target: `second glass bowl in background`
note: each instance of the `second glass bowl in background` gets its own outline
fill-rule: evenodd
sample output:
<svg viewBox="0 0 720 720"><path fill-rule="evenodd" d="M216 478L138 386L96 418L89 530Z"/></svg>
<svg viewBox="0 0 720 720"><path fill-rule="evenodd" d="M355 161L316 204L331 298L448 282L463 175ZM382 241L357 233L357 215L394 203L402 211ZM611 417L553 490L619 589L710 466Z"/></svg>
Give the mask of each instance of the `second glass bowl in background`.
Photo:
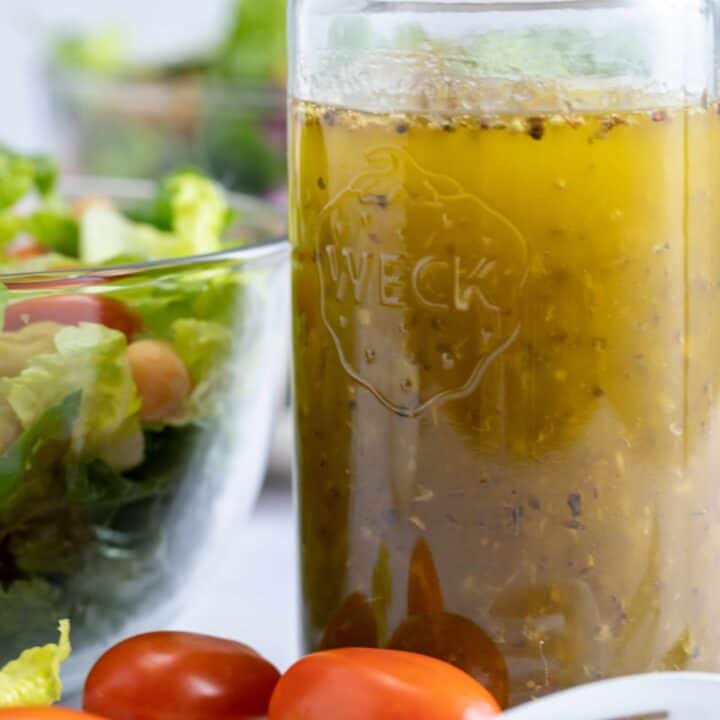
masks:
<svg viewBox="0 0 720 720"><path fill-rule="evenodd" d="M51 116L58 152L64 163L72 172L106 176L157 177L183 164L191 164L207 172L231 189L264 197L280 205L285 203L286 166L286 105L284 89L268 84L241 84L212 79L205 75L190 72L167 76L159 72L132 72L116 75L96 74L76 68L56 66L48 70L48 94L51 99Z"/></svg>

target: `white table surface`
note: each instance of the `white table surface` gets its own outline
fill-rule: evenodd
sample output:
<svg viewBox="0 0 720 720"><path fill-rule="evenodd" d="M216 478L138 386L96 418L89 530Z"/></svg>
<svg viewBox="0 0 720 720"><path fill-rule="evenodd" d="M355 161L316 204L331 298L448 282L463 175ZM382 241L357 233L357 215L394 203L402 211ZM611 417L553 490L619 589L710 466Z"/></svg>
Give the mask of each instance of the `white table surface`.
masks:
<svg viewBox="0 0 720 720"><path fill-rule="evenodd" d="M282 669L286 669L299 655L299 623L295 527L290 493L287 487L278 489L271 487L261 498L246 528L239 533L236 542L198 584L197 596L188 610L176 623L174 628L229 637L250 645Z"/></svg>

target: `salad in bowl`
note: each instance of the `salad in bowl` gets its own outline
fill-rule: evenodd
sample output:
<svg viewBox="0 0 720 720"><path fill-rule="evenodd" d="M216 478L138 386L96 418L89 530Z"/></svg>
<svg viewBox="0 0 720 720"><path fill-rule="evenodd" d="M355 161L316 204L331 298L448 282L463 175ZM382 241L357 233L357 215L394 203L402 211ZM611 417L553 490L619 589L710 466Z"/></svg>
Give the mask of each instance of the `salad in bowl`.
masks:
<svg viewBox="0 0 720 720"><path fill-rule="evenodd" d="M282 220L257 201L226 195L218 185L195 171L176 172L157 185L98 179L62 181L50 161L0 150L0 663L45 640L62 617L73 621L75 653L66 670L71 689L111 638L168 622L187 596L192 574L230 541L259 490L275 411L283 387L287 313L287 251Z"/></svg>

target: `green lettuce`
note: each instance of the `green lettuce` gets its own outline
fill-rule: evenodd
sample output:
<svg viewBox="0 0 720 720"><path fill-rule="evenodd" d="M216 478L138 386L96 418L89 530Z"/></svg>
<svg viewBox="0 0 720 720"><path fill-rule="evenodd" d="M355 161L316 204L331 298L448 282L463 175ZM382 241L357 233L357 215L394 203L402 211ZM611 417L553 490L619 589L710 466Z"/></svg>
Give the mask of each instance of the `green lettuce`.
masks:
<svg viewBox="0 0 720 720"><path fill-rule="evenodd" d="M170 271L162 268L124 279L122 286L112 295L125 303L142 319L143 335L152 338L173 341L173 324L178 320L190 318L217 323L232 329L239 319L245 318L246 314L240 311L239 306L244 300L247 284L250 279L246 271L240 272L236 264L231 261L222 263L216 262L206 265L198 263L182 272Z"/></svg>
<svg viewBox="0 0 720 720"><path fill-rule="evenodd" d="M117 529L138 539L155 537L159 521L157 512L166 512L168 499L178 491L201 437L198 427L146 429L144 463L128 472L119 472L98 458L76 458L72 452L72 432L81 408L82 393L77 392L49 410L0 457L0 519L6 580L0 588L0 665L30 645L41 645L52 628L53 618L78 616L76 639L84 644L104 637L115 613L122 618L148 600L148 587L161 582L165 590L165 563L158 558L157 575L140 584L135 574L148 563L154 563L153 556L133 551L121 555L104 553L105 528ZM116 582L125 577L129 584ZM114 538L109 544L116 549Z"/></svg>
<svg viewBox="0 0 720 720"><path fill-rule="evenodd" d="M0 328L4 327L4 321L5 313L9 298L9 293L7 287L2 283L0 283Z"/></svg>
<svg viewBox="0 0 720 720"><path fill-rule="evenodd" d="M42 245L49 251L74 257L78 255L79 237L79 226L76 220L62 208L54 205L48 205L30 214L23 215L6 212L0 216L0 246L7 245L21 235L26 234L30 236Z"/></svg>
<svg viewBox="0 0 720 720"><path fill-rule="evenodd" d="M202 254L214 252L220 249L222 235L226 227L228 216L228 205L222 189L213 181L195 172L187 171L172 176L165 181L164 190L168 195L172 213L172 224L173 230L179 241L192 249L191 254Z"/></svg>
<svg viewBox="0 0 720 720"><path fill-rule="evenodd" d="M79 232L78 223L56 197L58 172L55 163L42 156L20 155L0 146L0 247L7 244L22 234L28 234L51 251L68 255L77 255ZM39 205L31 212L17 213L14 209L16 204L32 194L40 198Z"/></svg>
<svg viewBox="0 0 720 720"><path fill-rule="evenodd" d="M124 67L128 58L129 52L126 35L118 28L110 27L94 33L69 33L56 38L53 49L56 61L65 66L93 72L100 74L113 74Z"/></svg>
<svg viewBox="0 0 720 720"><path fill-rule="evenodd" d="M235 16L230 30L216 55L213 65L214 72L231 80L240 80L258 82L271 80L281 84L285 83L287 71L286 17L287 11L285 0L236 0Z"/></svg>
<svg viewBox="0 0 720 720"><path fill-rule="evenodd" d="M231 347L232 336L228 328L216 323L192 319L182 319L173 323L173 344L188 370L192 381L195 387L215 372L218 364L217 359L227 357Z"/></svg>
<svg viewBox="0 0 720 720"><path fill-rule="evenodd" d="M192 171L183 171L165 179L153 204L129 218L115 209L104 207L93 208L83 217L80 248L80 259L90 264L113 264L121 260L158 260L210 253L221 250L223 233L227 226L229 215L228 205L222 189L213 181Z"/></svg>
<svg viewBox="0 0 720 720"><path fill-rule="evenodd" d="M25 370L17 377L0 379L0 397L5 397L19 418L24 428L29 428L47 411L78 391L82 392L80 411L73 429L73 450L78 455L106 446L113 437L140 408L140 402L125 354L126 340L123 334L98 324L85 323L77 327L65 327L55 335L56 353L38 355L31 360Z"/></svg>
<svg viewBox="0 0 720 720"><path fill-rule="evenodd" d="M79 224L62 206L54 204L51 206L47 206L33 213L25 218L22 229L50 251L64 256L77 257L79 248Z"/></svg>
<svg viewBox="0 0 720 720"><path fill-rule="evenodd" d="M54 192L57 181L57 168L53 162L42 156L27 156L18 154L6 148L0 147L0 210L6 210L34 191L44 197L48 197Z"/></svg>
<svg viewBox="0 0 720 720"><path fill-rule="evenodd" d="M71 651L70 638L70 622L63 619L59 624L60 638L58 643L35 648L23 652L19 658L6 664L0 671L0 707L16 707L49 706L61 699L62 685L60 678L60 666L69 656Z"/></svg>
<svg viewBox="0 0 720 720"><path fill-rule="evenodd" d="M173 345L187 368L193 384L193 390L187 402L185 410L174 424L186 424L192 420L199 421L199 418L213 416L215 402L220 395L225 379L226 363L232 349L232 335L227 328L216 323L190 319L182 319L173 323Z"/></svg>
<svg viewBox="0 0 720 720"><path fill-rule="evenodd" d="M65 398L59 404L46 410L11 446L0 458L0 525L11 525L16 518L13 514L21 507L26 499L30 505L37 498L33 495L41 487L42 500L47 500L47 487L44 483L50 483L56 465L67 453L70 445L73 427L79 415L81 400L81 393L77 392Z"/></svg>
<svg viewBox="0 0 720 720"><path fill-rule="evenodd" d="M149 225L138 224L128 219L119 211L110 207L96 207L86 212L82 219L79 254L82 261L90 265L117 264L121 259L151 260L181 257L186 254L186 248L180 246L173 234L160 231Z"/></svg>

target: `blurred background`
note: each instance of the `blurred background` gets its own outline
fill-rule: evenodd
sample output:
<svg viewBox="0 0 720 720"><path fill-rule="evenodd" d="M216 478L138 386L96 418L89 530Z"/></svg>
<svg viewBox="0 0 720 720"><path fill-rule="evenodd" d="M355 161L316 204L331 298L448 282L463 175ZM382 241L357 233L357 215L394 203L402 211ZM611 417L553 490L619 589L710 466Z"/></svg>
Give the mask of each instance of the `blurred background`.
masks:
<svg viewBox="0 0 720 720"><path fill-rule="evenodd" d="M97 33L115 27L128 34L133 52L138 59L153 60L173 59L179 55L201 52L220 40L234 8L225 0L204 0L200 2L178 2L174 0L159 0L149 3L138 0L66 0L58 4L45 0L3 0L0 28L0 65L5 111L0 119L0 133L4 142L15 144L24 149L50 148L52 124L42 111L46 106L44 75L44 63L49 45L58 33Z"/></svg>
<svg viewBox="0 0 720 720"><path fill-rule="evenodd" d="M286 75L283 3L228 0L178 4L164 0L145 8L138 0L92 3L88 0L70 0L52 7L39 1L3 3L3 21L0 35L6 112L0 122L2 141L22 149L54 151L69 170L119 176L154 176L185 163L208 170L231 188L267 197L281 206L284 200L285 158L284 88Z"/></svg>
<svg viewBox="0 0 720 720"><path fill-rule="evenodd" d="M57 156L67 172L153 178L178 165L195 165L209 171L230 188L264 197L284 212L285 196L284 0L201 0L61 0L3 0L0 11L0 85L3 95L0 117L0 143L27 151L45 151ZM294 542L290 494L290 424L286 412L280 413L268 482L251 521L239 518L237 544L219 561L187 614L177 621L178 628L234 636L252 645L281 665L291 663L297 649Z"/></svg>

